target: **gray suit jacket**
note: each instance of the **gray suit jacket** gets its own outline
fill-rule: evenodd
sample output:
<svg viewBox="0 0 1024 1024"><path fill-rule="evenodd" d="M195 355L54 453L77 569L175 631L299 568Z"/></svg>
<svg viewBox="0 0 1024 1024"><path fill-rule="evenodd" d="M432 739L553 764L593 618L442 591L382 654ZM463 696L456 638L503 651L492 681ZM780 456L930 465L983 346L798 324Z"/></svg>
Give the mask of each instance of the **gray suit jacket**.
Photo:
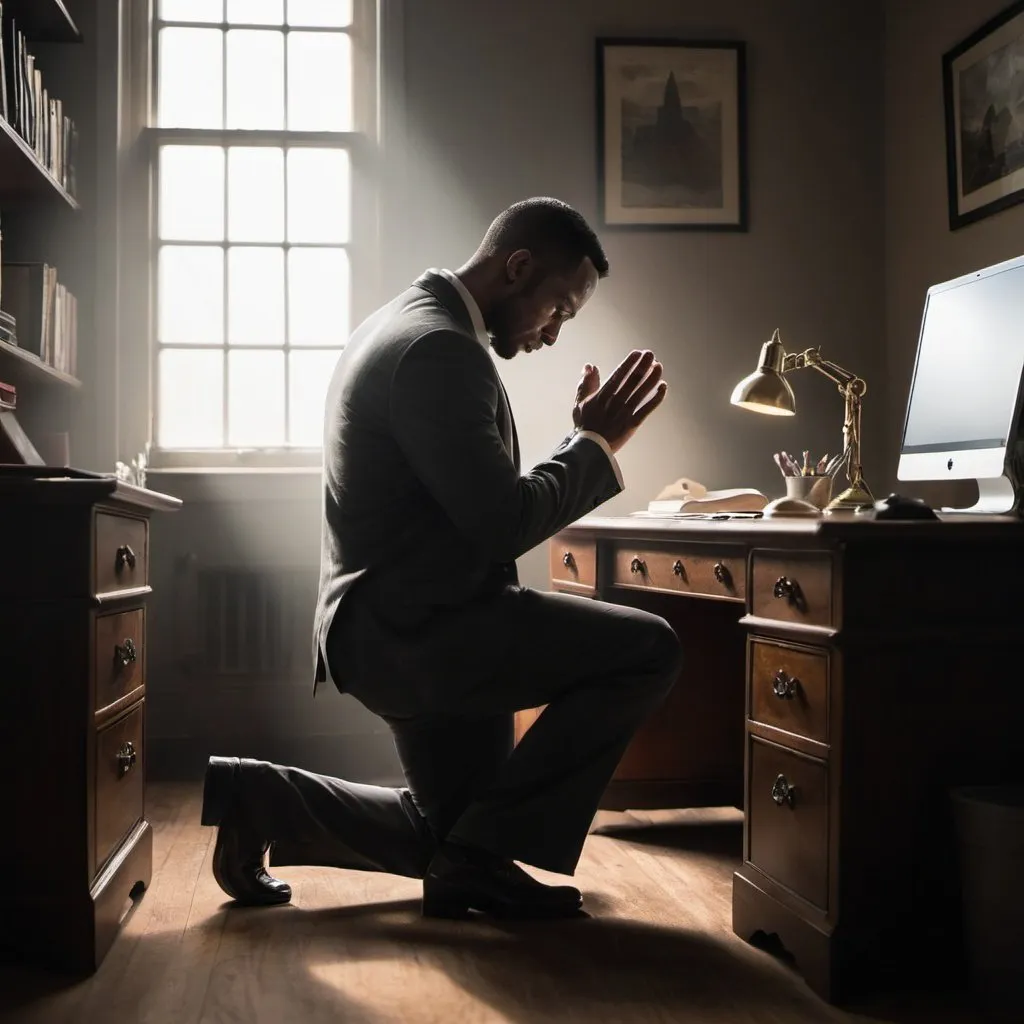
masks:
<svg viewBox="0 0 1024 1024"><path fill-rule="evenodd" d="M397 629L424 624L444 609L462 605L516 580L514 560L617 493L620 488L610 461L597 442L574 434L566 438L550 458L521 475L516 431L507 397L492 358L474 334L469 312L456 289L439 273L428 271L404 292L368 318L352 335L332 375L325 406L321 567L313 636L314 686L330 677L344 691L344 665L328 666L325 650L328 633L341 601L367 601Z"/></svg>

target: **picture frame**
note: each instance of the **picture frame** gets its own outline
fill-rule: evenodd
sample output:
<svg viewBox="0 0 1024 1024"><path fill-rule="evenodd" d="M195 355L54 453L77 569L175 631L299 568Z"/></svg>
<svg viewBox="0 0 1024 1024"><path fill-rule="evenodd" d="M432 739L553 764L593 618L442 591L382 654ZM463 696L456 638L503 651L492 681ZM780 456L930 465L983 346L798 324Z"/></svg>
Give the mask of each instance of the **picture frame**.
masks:
<svg viewBox="0 0 1024 1024"><path fill-rule="evenodd" d="M947 169L949 227L952 231L1024 202L1024 89L1014 68L1024 62L1024 0L1018 0L974 32L942 57Z"/></svg>
<svg viewBox="0 0 1024 1024"><path fill-rule="evenodd" d="M596 38L597 166L600 220L605 228L659 230L748 231L746 89L746 55L743 41L691 41L672 39L602 37Z"/></svg>

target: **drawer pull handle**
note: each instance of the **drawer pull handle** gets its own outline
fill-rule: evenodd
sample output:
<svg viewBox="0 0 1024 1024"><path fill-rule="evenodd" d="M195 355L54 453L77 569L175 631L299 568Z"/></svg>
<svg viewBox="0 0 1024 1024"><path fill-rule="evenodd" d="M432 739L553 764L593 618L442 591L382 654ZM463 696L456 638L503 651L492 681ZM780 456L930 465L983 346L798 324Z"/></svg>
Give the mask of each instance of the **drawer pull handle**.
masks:
<svg viewBox="0 0 1024 1024"><path fill-rule="evenodd" d="M562 563L565 568L572 569L575 565L575 560L572 552L567 551L563 554Z"/></svg>
<svg viewBox="0 0 1024 1024"><path fill-rule="evenodd" d="M137 762L137 753L131 741L126 741L121 746L116 756L120 776L127 774Z"/></svg>
<svg viewBox="0 0 1024 1024"><path fill-rule="evenodd" d="M794 801L795 787L786 779L784 775L779 774L774 781L771 792L773 801L779 806L787 804L792 808Z"/></svg>
<svg viewBox="0 0 1024 1024"><path fill-rule="evenodd" d="M773 587L773 595L775 599L783 599L800 610L804 610L805 604L799 583L785 576L781 576L776 581Z"/></svg>
<svg viewBox="0 0 1024 1024"><path fill-rule="evenodd" d="M117 548L116 557L116 569L119 573L126 565L129 569L134 570L136 563L136 556L132 548L128 545L123 545Z"/></svg>
<svg viewBox="0 0 1024 1024"><path fill-rule="evenodd" d="M644 561L638 557L634 557L631 562L630 569L631 574L646 574L647 570Z"/></svg>
<svg viewBox="0 0 1024 1024"><path fill-rule="evenodd" d="M772 689L775 696L781 699L793 699L796 695L800 687L800 683L798 678L790 676L784 670L780 669L775 673L772 685Z"/></svg>
<svg viewBox="0 0 1024 1024"><path fill-rule="evenodd" d="M713 571L714 577L717 582L725 586L731 586L731 575L727 566L720 562L714 564Z"/></svg>
<svg viewBox="0 0 1024 1024"><path fill-rule="evenodd" d="M676 559L672 567L672 571L675 576L685 579L686 575L685 568L681 560Z"/></svg>
<svg viewBox="0 0 1024 1024"><path fill-rule="evenodd" d="M124 668L137 660L137 650L132 638L126 638L122 644L115 644L115 659L119 661Z"/></svg>

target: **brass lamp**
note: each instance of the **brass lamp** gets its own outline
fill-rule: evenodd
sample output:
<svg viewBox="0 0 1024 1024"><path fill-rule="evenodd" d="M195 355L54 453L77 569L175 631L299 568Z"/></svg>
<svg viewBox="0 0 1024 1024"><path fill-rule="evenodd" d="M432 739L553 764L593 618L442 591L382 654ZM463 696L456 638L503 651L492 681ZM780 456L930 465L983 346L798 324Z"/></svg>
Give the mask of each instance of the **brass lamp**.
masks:
<svg viewBox="0 0 1024 1024"><path fill-rule="evenodd" d="M866 391L865 381L834 363L822 358L817 347L798 353L786 354L777 328L771 339L762 346L758 370L736 384L731 396L731 404L765 414L795 415L795 398L791 387L784 375L794 370L811 367L836 383L845 403L843 460L850 486L828 504L827 512L839 509L852 510L875 501L863 477L861 462L861 400Z"/></svg>

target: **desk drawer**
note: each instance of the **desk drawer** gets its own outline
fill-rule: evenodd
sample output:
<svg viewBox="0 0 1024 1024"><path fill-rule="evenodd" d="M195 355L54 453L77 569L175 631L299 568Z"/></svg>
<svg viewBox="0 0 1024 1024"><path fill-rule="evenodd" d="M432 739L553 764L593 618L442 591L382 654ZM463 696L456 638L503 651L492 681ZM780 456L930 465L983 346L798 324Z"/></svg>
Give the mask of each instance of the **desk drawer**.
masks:
<svg viewBox="0 0 1024 1024"><path fill-rule="evenodd" d="M104 512L97 512L95 518L93 582L96 596L123 590L146 586L148 582L148 524L146 520Z"/></svg>
<svg viewBox="0 0 1024 1024"><path fill-rule="evenodd" d="M828 703L829 653L796 648L763 640L751 640L749 665L750 683L749 715L751 719L822 743L828 743Z"/></svg>
<svg viewBox="0 0 1024 1024"><path fill-rule="evenodd" d="M586 587L593 589L596 585L596 541L560 535L553 538L549 544L550 578L553 585L557 587L559 583Z"/></svg>
<svg viewBox="0 0 1024 1024"><path fill-rule="evenodd" d="M828 765L824 763L751 736L749 755L748 829L750 862L775 880L822 909L828 908Z"/></svg>
<svg viewBox="0 0 1024 1024"><path fill-rule="evenodd" d="M94 625L94 671L95 689L94 710L97 711L109 706L144 682L145 654L145 612L141 607L130 611L95 616Z"/></svg>
<svg viewBox="0 0 1024 1024"><path fill-rule="evenodd" d="M95 863L97 872L144 813L144 702L140 701L130 713L97 732L95 752Z"/></svg>
<svg viewBox="0 0 1024 1024"><path fill-rule="evenodd" d="M637 550L618 544L615 553L612 581L614 585L679 593L685 593L728 600L745 600L746 559L742 551L733 548L721 549L708 546L684 546L675 545L663 548L649 545Z"/></svg>
<svg viewBox="0 0 1024 1024"><path fill-rule="evenodd" d="M759 617L809 625L826 626L837 625L833 597L833 572L831 555L825 552L755 552L752 557L752 613Z"/></svg>

